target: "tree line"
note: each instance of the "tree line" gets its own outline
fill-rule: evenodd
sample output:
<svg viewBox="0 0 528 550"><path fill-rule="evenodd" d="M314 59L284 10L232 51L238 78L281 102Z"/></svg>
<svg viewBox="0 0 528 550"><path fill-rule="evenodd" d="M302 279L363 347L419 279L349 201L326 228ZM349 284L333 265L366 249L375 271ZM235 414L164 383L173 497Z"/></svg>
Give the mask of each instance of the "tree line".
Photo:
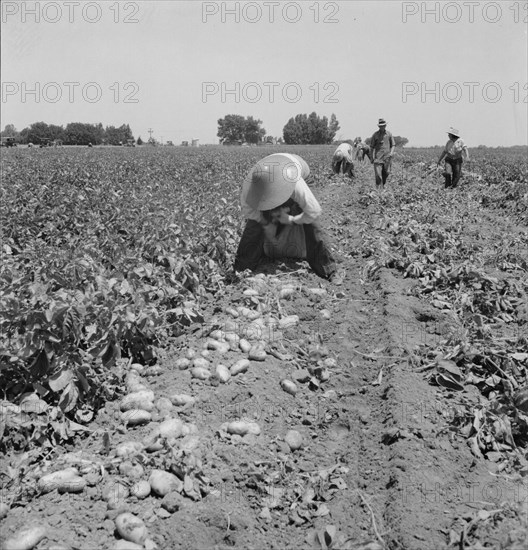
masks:
<svg viewBox="0 0 528 550"><path fill-rule="evenodd" d="M309 145L324 144L332 144L340 127L335 114L331 114L330 121L326 116L320 117L313 111L311 114L299 114L290 118L283 128L282 137L277 139L266 135L266 130L261 126L263 121L257 120L250 116L246 117L230 114L218 120L218 135L221 144L227 145L247 143L251 144L266 143L285 143L289 145L305 144ZM400 136L394 136L396 147L403 147L408 143L408 139ZM367 138L365 143L369 144L371 138Z"/></svg>
<svg viewBox="0 0 528 550"><path fill-rule="evenodd" d="M251 116L245 117L238 115L230 114L218 120L218 131L217 135L220 139L220 143L227 145L244 143L257 144L263 142L283 142L287 144L319 144L332 143L339 126L336 116L332 114L330 121L325 117L320 117L314 112L309 115L301 114L291 118L283 128L283 137L276 140L270 136L266 136L266 130L261 126L263 121L255 119Z"/></svg>
<svg viewBox="0 0 528 550"><path fill-rule="evenodd" d="M99 145L103 144L112 145L126 144L129 139L135 139L129 124L124 124L118 127L112 126L103 127L102 123L93 124L76 122L72 123L68 123L65 127L43 122L36 122L18 132L15 127L11 124L6 125L4 130L0 133L1 137L15 137L18 143L25 144L32 143L36 145L60 140L65 145Z"/></svg>

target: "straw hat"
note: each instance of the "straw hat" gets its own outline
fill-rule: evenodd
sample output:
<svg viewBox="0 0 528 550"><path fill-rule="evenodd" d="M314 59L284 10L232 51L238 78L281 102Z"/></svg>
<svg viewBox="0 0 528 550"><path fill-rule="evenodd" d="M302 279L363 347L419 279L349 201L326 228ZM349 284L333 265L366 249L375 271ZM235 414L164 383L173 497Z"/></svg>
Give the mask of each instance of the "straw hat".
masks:
<svg viewBox="0 0 528 550"><path fill-rule="evenodd" d="M452 127L450 127L447 132L449 134L451 134L457 137L460 137L460 133L459 130Z"/></svg>
<svg viewBox="0 0 528 550"><path fill-rule="evenodd" d="M378 126L386 126L387 124L384 118L380 118L378 121Z"/></svg>
<svg viewBox="0 0 528 550"><path fill-rule="evenodd" d="M288 200L294 192L296 183L301 177L301 171L299 166L290 158L281 154L273 154L259 161L253 168L250 174L243 184L242 195L247 203L250 207L260 211L270 210L276 208Z"/></svg>

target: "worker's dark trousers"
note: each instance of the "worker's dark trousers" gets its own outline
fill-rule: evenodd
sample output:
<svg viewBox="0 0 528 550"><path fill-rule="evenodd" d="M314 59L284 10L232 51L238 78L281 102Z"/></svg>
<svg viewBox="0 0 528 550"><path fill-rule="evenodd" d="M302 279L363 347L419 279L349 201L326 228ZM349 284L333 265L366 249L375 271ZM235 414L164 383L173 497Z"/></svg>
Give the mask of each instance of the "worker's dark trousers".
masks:
<svg viewBox="0 0 528 550"><path fill-rule="evenodd" d="M445 163L445 169L444 173L445 181L445 188L453 187L451 188L457 187L460 180L462 173L462 167L463 159L450 159L446 158Z"/></svg>
<svg viewBox="0 0 528 550"><path fill-rule="evenodd" d="M308 224L303 224L306 246L307 255L306 259L313 270L317 275L323 278L329 278L336 270L336 265L333 257L326 242L326 237L318 222ZM261 260L265 258L264 249L264 231L261 224L253 220L247 220L246 226L239 244L234 265L235 270L242 271L247 269L251 270L255 270Z"/></svg>

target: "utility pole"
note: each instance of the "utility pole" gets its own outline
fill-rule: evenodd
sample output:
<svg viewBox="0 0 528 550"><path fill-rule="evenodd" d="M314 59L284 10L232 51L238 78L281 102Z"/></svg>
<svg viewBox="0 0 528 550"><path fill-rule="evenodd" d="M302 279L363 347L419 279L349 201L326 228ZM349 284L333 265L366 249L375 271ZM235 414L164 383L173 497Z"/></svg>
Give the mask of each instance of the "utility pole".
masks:
<svg viewBox="0 0 528 550"><path fill-rule="evenodd" d="M152 140L152 135L153 131L150 127L148 131L148 132L150 136L150 140Z"/></svg>

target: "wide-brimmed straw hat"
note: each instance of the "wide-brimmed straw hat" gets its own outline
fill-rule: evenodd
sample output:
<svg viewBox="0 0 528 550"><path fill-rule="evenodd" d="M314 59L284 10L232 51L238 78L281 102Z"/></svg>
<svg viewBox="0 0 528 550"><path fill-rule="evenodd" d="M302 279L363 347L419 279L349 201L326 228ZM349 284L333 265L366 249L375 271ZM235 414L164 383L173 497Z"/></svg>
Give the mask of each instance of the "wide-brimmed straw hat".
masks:
<svg viewBox="0 0 528 550"><path fill-rule="evenodd" d="M294 162L286 157L279 154L280 155L271 155L259 161L253 168L250 174L243 184L242 194L245 198L246 203L252 208L261 211L270 210L276 208L288 200L294 192L295 186L301 175L300 167Z"/></svg>
<svg viewBox="0 0 528 550"><path fill-rule="evenodd" d="M386 126L387 124L384 118L380 118L378 121L378 126Z"/></svg>
<svg viewBox="0 0 528 550"><path fill-rule="evenodd" d="M446 132L449 134L451 134L457 137L460 137L460 133L459 130L452 127L449 127L448 131Z"/></svg>

